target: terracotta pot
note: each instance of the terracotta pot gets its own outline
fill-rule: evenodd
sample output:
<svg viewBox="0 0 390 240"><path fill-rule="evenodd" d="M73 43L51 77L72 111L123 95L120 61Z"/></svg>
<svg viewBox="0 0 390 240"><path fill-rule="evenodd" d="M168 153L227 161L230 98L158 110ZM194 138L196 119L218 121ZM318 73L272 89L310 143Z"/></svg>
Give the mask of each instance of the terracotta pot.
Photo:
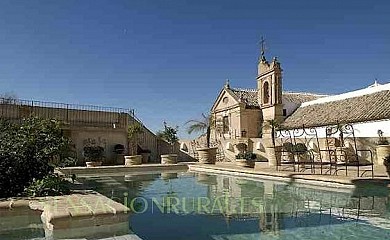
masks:
<svg viewBox="0 0 390 240"><path fill-rule="evenodd" d="M216 156L217 148L215 147L213 148L201 148L197 149L198 154L199 158L199 162L205 164L215 164L216 160Z"/></svg>
<svg viewBox="0 0 390 240"><path fill-rule="evenodd" d="M88 161L87 163L86 161L86 166L89 167L95 167L103 165L102 164L102 162L100 161Z"/></svg>
<svg viewBox="0 0 390 240"><path fill-rule="evenodd" d="M140 165L142 162L142 156L140 155L134 155L132 156L125 156L125 166Z"/></svg>
<svg viewBox="0 0 390 240"><path fill-rule="evenodd" d="M383 159L388 156L390 155L390 145L379 145L376 147L377 163L379 165L383 165Z"/></svg>
<svg viewBox="0 0 390 240"><path fill-rule="evenodd" d="M178 155L176 154L163 154L165 155L161 155L161 164L175 164L177 163L177 159Z"/></svg>

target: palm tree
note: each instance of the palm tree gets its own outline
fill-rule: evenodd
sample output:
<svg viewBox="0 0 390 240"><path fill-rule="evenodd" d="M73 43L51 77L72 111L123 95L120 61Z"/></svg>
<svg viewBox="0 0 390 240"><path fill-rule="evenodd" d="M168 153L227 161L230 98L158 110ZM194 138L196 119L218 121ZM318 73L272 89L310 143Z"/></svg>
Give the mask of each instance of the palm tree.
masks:
<svg viewBox="0 0 390 240"><path fill-rule="evenodd" d="M275 136L276 132L280 127L280 125L278 121L273 119L269 120L267 122L271 129L271 133L272 143L275 148Z"/></svg>
<svg viewBox="0 0 390 240"><path fill-rule="evenodd" d="M198 132L202 133L206 132L206 144L208 149L210 146L210 141L211 127L213 124L213 119L212 115L206 115L202 113L202 119L200 120L190 120L185 123L185 125L188 125L187 130L188 134L190 134L194 132Z"/></svg>

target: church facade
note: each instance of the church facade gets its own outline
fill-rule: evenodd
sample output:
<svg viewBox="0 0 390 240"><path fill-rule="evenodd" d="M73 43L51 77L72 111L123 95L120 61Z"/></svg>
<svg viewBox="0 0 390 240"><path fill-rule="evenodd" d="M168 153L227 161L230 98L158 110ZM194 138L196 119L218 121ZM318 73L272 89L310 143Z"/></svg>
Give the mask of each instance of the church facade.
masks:
<svg viewBox="0 0 390 240"><path fill-rule="evenodd" d="M375 155L375 143L378 137L378 130L382 132L384 137L390 137L390 83L381 85L376 83L364 89L331 96L311 93L283 91L283 82L281 65L277 58L268 61L262 52L258 65L257 78L256 76L257 87L253 89L232 88L228 80L219 93L211 109L211 115L216 123L213 127L212 136L223 150L227 161L234 161L235 156L240 150L236 148L239 143L244 143L248 151L256 153L259 159L267 160L269 157L265 150L271 137L270 124L276 123L285 129L299 129L305 126L318 129L320 133L325 131L326 126L333 125L339 122L355 125L356 137L365 143L365 147L371 148ZM323 138L326 136L318 136Z"/></svg>

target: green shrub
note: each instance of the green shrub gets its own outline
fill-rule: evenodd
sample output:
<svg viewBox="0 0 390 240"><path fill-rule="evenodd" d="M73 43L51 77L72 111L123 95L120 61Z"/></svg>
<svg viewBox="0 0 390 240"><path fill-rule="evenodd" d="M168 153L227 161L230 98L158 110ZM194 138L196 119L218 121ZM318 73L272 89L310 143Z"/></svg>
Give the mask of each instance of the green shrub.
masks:
<svg viewBox="0 0 390 240"><path fill-rule="evenodd" d="M83 150L83 155L86 161L99 161L103 160L104 156L104 151L105 151L103 147L99 146L85 146Z"/></svg>
<svg viewBox="0 0 390 240"><path fill-rule="evenodd" d="M245 152L247 153L242 153L238 154L235 156L237 160L238 159L254 160L257 158L256 154L255 154L251 152Z"/></svg>
<svg viewBox="0 0 390 240"><path fill-rule="evenodd" d="M33 181L31 185L25 189L25 195L35 197L50 196L63 195L71 193L70 192L70 184L68 181L61 177L56 174L49 174L42 179L38 179Z"/></svg>
<svg viewBox="0 0 390 240"><path fill-rule="evenodd" d="M298 143L294 145L293 149L296 154L303 154L307 152L307 148L305 144L301 143Z"/></svg>
<svg viewBox="0 0 390 240"><path fill-rule="evenodd" d="M288 152L291 153L295 152L294 151L294 145L290 142L286 142L284 143L283 144L283 149Z"/></svg>
<svg viewBox="0 0 390 240"><path fill-rule="evenodd" d="M61 162L69 149L70 141L64 137L58 122L53 120L43 120L33 117L22 120L18 125L4 120L0 120L0 198L20 195L35 179L42 179L54 170L54 162Z"/></svg>

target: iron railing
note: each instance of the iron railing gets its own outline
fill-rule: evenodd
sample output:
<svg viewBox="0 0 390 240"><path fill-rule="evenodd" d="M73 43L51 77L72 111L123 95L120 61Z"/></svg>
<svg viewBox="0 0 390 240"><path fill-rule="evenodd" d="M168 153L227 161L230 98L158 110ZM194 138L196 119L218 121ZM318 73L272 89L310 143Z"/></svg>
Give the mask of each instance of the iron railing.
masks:
<svg viewBox="0 0 390 240"><path fill-rule="evenodd" d="M133 109L120 108L88 105L72 104L40 101L2 98L0 98L0 117L6 119L14 121L19 121L24 118L31 116L34 116L46 119L55 119L61 121L64 125L81 126L94 126L99 127L122 128L127 127L128 123L132 121L139 121L135 116Z"/></svg>

